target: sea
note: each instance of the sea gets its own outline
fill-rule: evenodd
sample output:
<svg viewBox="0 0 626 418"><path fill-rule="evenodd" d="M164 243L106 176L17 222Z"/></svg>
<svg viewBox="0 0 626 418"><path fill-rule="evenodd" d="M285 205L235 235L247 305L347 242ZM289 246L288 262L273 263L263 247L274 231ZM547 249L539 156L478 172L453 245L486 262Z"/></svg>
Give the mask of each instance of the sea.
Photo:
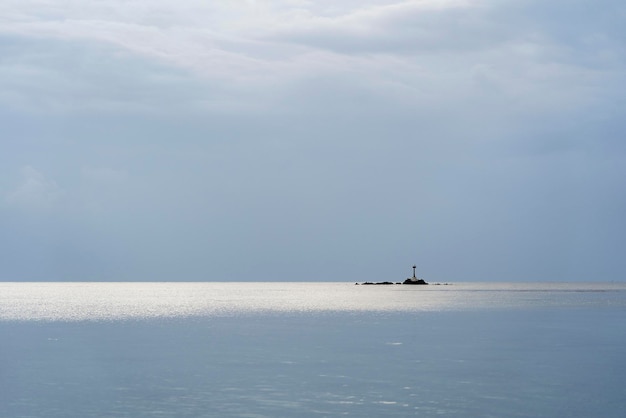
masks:
<svg viewBox="0 0 626 418"><path fill-rule="evenodd" d="M86 283L1 283L0 288L0 418L100 417L604 417L626 417L626 283L446 283L423 286L395 285L366 286L340 282L196 283Z"/></svg>

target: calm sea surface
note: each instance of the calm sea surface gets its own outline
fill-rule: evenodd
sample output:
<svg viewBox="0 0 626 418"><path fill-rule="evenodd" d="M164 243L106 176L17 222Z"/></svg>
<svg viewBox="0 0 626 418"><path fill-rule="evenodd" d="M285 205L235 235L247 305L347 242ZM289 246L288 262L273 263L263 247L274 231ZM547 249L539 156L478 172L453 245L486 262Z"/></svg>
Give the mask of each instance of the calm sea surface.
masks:
<svg viewBox="0 0 626 418"><path fill-rule="evenodd" d="M422 286L359 286L343 283L0 283L0 417L334 417L439 416L514 417L626 417L626 283L561 284L462 283Z"/></svg>

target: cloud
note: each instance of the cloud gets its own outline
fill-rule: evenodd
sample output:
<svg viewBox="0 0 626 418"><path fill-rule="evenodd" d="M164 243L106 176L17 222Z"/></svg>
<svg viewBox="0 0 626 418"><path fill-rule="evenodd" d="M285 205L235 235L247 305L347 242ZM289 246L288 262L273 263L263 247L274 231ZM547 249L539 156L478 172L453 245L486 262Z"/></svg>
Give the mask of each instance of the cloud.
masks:
<svg viewBox="0 0 626 418"><path fill-rule="evenodd" d="M9 1L5 6L7 18L0 25L0 32L13 37L36 39L69 43L81 55L94 58L73 65L72 73L103 65L104 71L131 61L130 55L153 62L141 68L150 72L175 74L178 79L187 71L195 83L209 87L205 92L211 99L202 101L190 93L190 99L199 104L232 102L254 107L261 97L279 97L295 83L314 83L316 78L332 77L358 79L385 94L394 89L408 97L419 91L431 92L446 99L456 91L460 94L474 94L472 76L476 68L481 68L481 86L491 85L493 93L498 91L508 96L536 96L547 84L567 78L568 91L575 95L581 83L624 65L614 54L621 49L623 33L615 24L617 19L593 11L594 20L583 21L582 4L567 6L560 1L543 12L544 5L528 0L506 3L485 0L475 2L459 0L437 1L394 1L347 2L339 6L323 2L284 1L239 3L223 2L113 2L81 4L74 2ZM572 25L563 25L550 14L561 9L582 29L570 39L564 35ZM58 60L76 61L76 54L58 49ZM139 83L167 86L168 80L157 76ZM113 83L124 79L123 75L110 70ZM45 69L47 65L40 55L34 68ZM585 44L585 57L573 54ZM129 99L123 91L118 105ZM569 96L557 104L572 103ZM129 68L129 77L135 82L133 69ZM20 49L9 55L14 61ZM158 65L169 66L169 70L159 69ZM25 72L25 65L14 70ZM141 101L141 96L130 101Z"/></svg>
<svg viewBox="0 0 626 418"><path fill-rule="evenodd" d="M355 264L381 256L378 272L384 273L384 263L402 263L416 255L439 260L435 268L452 279L464 272L463 260L493 273L494 257L513 257L512 262L499 262L503 278L531 274L533 263L507 252L540 258L572 243L561 236L596 234L597 253L584 241L571 251L581 256L587 250L608 266L616 266L603 250L623 245L623 217L613 214L623 208L624 104L625 72L622 2L603 0L591 9L586 1L397 1L393 0L206 2L188 0L90 1L5 0L0 7L0 120L5 136L0 167L9 167L13 161L33 161L20 180L7 185L8 172L2 176L5 206L53 208L60 221L41 235L67 234L74 246L87 248L96 239L95 251L106 261L111 247L118 247L136 266L137 277L173 278L183 265L190 277L206 279L206 270L216 271L214 278L252 277L254 262L289 279L297 264L314 265L311 275L330 270L351 275ZM559 258L541 271L556 274L569 253L564 249ZM612 215L591 219L594 212ZM573 212L584 201L588 209Z"/></svg>
<svg viewBox="0 0 626 418"><path fill-rule="evenodd" d="M486 8L481 7L479 2L453 1L411 1L380 5L366 6L343 15L328 17L302 13L282 22L270 29L270 39L304 45L315 48L346 54L381 54L388 55L421 52L468 51L487 42L491 43L495 40L488 35L501 34L502 30L494 31L500 27L487 19Z"/></svg>
<svg viewBox="0 0 626 418"><path fill-rule="evenodd" d="M220 112L294 110L295 91L324 93L332 103L334 92L349 94L351 90L367 90L373 100L379 97L419 109L445 106L476 109L483 103L500 110L504 106L514 112L540 112L583 107L592 99L603 100L615 92L604 89L606 83L623 82L623 31L610 14L591 11L592 19L584 20L584 3L577 2L571 6L559 1L549 7L531 0L508 3L493 1L422 1L379 1L342 3L290 1L241 3L223 2L97 2L84 5L77 2L10 1L4 5L7 17L0 24L6 55L0 71L7 82L0 93L0 101L23 107L102 109L125 111L190 108ZM566 12L566 23L554 17L559 10ZM614 1L605 1L606 9L619 8ZM573 21L580 33L572 33Z"/></svg>
<svg viewBox="0 0 626 418"><path fill-rule="evenodd" d="M10 206L28 210L43 211L47 210L58 204L64 195L64 191L54 180L47 178L39 171L32 167L27 165L21 169L21 173L22 179L15 189L9 192L5 196L5 202Z"/></svg>

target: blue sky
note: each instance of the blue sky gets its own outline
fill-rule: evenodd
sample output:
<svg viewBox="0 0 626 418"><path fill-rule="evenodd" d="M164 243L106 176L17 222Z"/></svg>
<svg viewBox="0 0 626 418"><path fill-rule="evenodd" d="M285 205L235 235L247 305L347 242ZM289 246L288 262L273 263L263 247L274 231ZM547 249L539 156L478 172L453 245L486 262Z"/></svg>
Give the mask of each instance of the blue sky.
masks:
<svg viewBox="0 0 626 418"><path fill-rule="evenodd" d="M624 280L626 271L626 190L625 103L626 79L626 6L621 1L429 1L180 1L4 0L0 6L0 280L346 280L403 280L417 263L419 275L431 281L496 280Z"/></svg>

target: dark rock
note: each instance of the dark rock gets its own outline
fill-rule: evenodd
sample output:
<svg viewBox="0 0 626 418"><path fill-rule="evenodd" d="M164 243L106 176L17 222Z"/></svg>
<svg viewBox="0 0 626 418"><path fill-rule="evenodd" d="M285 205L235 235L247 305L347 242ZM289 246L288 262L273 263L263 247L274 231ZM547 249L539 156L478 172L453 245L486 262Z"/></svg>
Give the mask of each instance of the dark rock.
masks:
<svg viewBox="0 0 626 418"><path fill-rule="evenodd" d="M403 283L403 284L416 285L425 285L429 284L422 279L407 278Z"/></svg>
<svg viewBox="0 0 626 418"><path fill-rule="evenodd" d="M377 283L369 282L365 282L361 284L363 285L392 285L395 283L386 281L384 282L375 282Z"/></svg>

